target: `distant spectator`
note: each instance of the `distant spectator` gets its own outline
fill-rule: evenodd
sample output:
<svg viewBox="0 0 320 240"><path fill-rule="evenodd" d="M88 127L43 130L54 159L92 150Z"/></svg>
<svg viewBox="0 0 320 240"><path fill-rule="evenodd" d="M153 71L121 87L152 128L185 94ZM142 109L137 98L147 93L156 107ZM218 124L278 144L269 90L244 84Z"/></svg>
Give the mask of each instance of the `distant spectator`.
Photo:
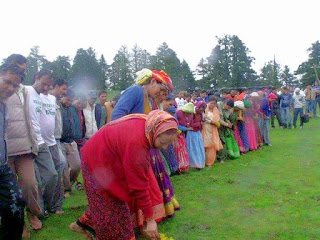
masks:
<svg viewBox="0 0 320 240"><path fill-rule="evenodd" d="M197 102L202 101L207 102L208 101L207 96L207 91L203 90L200 92L200 96L197 98Z"/></svg>
<svg viewBox="0 0 320 240"><path fill-rule="evenodd" d="M107 99L107 95L105 91L106 90L100 90L98 94L98 100L95 104L95 118L97 126L98 130L99 129L106 124L107 112L106 107L105 109L105 104Z"/></svg>
<svg viewBox="0 0 320 240"><path fill-rule="evenodd" d="M193 93L191 99L191 103L195 104L197 102L198 94L197 93Z"/></svg>
<svg viewBox="0 0 320 240"><path fill-rule="evenodd" d="M280 96L280 104L281 122L281 127L284 128L291 128L291 121L290 108L292 97L287 88L286 87L282 87L281 91L282 93Z"/></svg>
<svg viewBox="0 0 320 240"><path fill-rule="evenodd" d="M306 98L305 96L306 102L306 113L310 115L312 111L314 117L317 117L316 110L316 92L313 88L312 90L312 85L313 84L309 83L304 91Z"/></svg>
<svg viewBox="0 0 320 240"><path fill-rule="evenodd" d="M298 115L300 115L300 129L304 128L303 127L303 122L302 118L303 114L303 108L305 104L305 96L304 92L299 89L301 88L296 88L293 95L294 107L293 127L294 128L296 128L296 123Z"/></svg>
<svg viewBox="0 0 320 240"><path fill-rule="evenodd" d="M187 103L187 101L185 99L185 93L184 91L180 91L177 98L175 98L176 103L177 105L177 109L179 109Z"/></svg>
<svg viewBox="0 0 320 240"><path fill-rule="evenodd" d="M88 93L87 100L87 104L83 111L85 117L86 129L86 139L88 139L92 137L97 131L98 130L97 125L97 123L95 117L95 108L96 100L98 97L98 95L96 91L94 90L90 90Z"/></svg>
<svg viewBox="0 0 320 240"><path fill-rule="evenodd" d="M280 97L277 93L277 88L275 87L273 88L272 88L271 92L277 96L277 98L276 100L272 102L271 109L271 126L274 130L275 126L274 119L276 118L278 122L279 127L281 126L281 122L280 105Z"/></svg>

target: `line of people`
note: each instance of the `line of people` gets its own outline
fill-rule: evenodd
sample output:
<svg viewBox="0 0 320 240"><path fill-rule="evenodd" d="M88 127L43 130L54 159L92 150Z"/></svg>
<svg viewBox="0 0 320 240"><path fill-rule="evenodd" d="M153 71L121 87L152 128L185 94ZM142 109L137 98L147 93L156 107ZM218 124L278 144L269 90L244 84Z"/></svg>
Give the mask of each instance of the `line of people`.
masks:
<svg viewBox="0 0 320 240"><path fill-rule="evenodd" d="M73 184L79 190L84 189L78 178L82 168L86 192L89 202L88 210L70 225L71 230L79 232L88 239L135 239L134 229L138 229L142 234L150 239L160 239L156 224L166 218L171 218L180 207L175 195L169 175L185 173L191 168L200 169L213 166L216 160L222 162L228 159L235 159L246 152L255 150L264 145L272 146L269 137L270 122L277 116L281 127L289 127L290 105L295 107L293 126L299 113L302 127L304 119L303 108L306 101L310 113L314 103L307 103L317 96L317 90L295 90L293 95L288 94L286 88L281 88L281 94L275 89L267 89L255 92L233 90L228 94L223 92L220 96L209 95L204 91L187 95L182 91L176 97L172 94L173 86L169 75L163 71L144 69L138 72L134 84L110 102L106 102L106 92L89 91L87 96L74 92L63 79L53 79L51 71L43 69L34 76L34 83L31 87L22 85L26 70L27 59L20 55L11 55L0 68L0 117L1 125L0 138L1 142L0 155L0 199L1 229L6 239L21 239L24 223L24 200L26 204L27 217L32 228L39 231L42 227L41 219L47 217L49 213L63 214L63 199L71 196Z"/></svg>
<svg viewBox="0 0 320 240"><path fill-rule="evenodd" d="M34 84L30 86L23 86L23 79L26 75L27 59L20 54L13 54L7 58L5 62L0 68L1 131L0 170L0 196L1 232L3 239L21 239L22 234L26 237L30 236L29 229L24 222L24 203L28 221L32 229L39 231L42 227L42 219L48 217L50 213L63 214L63 200L72 194L72 187L75 186L77 190L83 190L83 185L78 179L80 172L80 156L79 151L86 141L96 133L98 129L111 120L111 113L119 97L118 95L111 102L106 102L106 93L102 90L98 95L96 91L89 92L87 96L75 93L68 87L68 83L62 79L54 79L51 70L42 69L34 75Z"/></svg>

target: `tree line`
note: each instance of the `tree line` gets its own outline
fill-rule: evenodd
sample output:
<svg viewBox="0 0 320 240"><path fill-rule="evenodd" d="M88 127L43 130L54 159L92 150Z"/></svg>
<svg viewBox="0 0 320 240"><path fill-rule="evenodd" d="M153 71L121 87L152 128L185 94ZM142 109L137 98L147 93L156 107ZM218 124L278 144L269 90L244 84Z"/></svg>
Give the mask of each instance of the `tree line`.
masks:
<svg viewBox="0 0 320 240"><path fill-rule="evenodd" d="M316 41L307 50L309 54L308 60L300 64L297 70L292 72L287 65L282 67L273 59L265 63L258 74L252 67L255 58L251 56L250 51L237 35L225 35L221 37L217 37L217 44L212 50L209 56L200 60L195 71L191 70L188 63L184 60L180 60L174 50L169 47L166 43L162 43L158 48L155 55L151 55L147 50L143 49L136 45L130 50L125 46L122 46L115 55L112 63L108 64L105 59L103 54L98 57L95 50L91 47L87 49L79 48L73 60L68 56L57 56L54 61L47 60L45 56L40 54L40 50L39 46L32 47L28 56L27 75L25 80L25 84L32 84L34 74L42 68L46 68L52 70L55 77L65 79L70 85L88 89L106 89L123 90L134 83L135 72L144 68L164 70L170 75L176 89L182 89L182 90L198 88L207 89L226 87L234 87L265 86L269 85L276 86L300 84L305 85L316 80L317 73L317 69L320 65L320 42Z"/></svg>

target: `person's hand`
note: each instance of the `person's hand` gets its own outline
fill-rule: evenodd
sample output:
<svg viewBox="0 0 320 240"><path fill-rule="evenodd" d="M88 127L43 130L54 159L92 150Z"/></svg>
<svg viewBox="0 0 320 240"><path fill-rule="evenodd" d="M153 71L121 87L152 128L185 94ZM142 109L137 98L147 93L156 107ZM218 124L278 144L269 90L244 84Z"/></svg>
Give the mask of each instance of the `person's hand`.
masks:
<svg viewBox="0 0 320 240"><path fill-rule="evenodd" d="M232 128L232 126L231 122L228 122L228 127L231 128Z"/></svg>
<svg viewBox="0 0 320 240"><path fill-rule="evenodd" d="M142 230L142 234L146 237L151 240L160 240L160 237L158 232L157 223L156 224L155 220L147 220L146 224L143 228Z"/></svg>
<svg viewBox="0 0 320 240"><path fill-rule="evenodd" d="M193 128L191 127L189 127L188 130L193 131Z"/></svg>

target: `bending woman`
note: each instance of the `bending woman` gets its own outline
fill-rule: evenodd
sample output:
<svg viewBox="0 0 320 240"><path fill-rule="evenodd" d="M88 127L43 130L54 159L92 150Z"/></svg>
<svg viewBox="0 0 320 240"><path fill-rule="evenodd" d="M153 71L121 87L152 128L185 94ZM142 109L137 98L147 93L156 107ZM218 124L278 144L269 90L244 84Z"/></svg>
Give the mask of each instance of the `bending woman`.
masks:
<svg viewBox="0 0 320 240"><path fill-rule="evenodd" d="M157 149L166 148L177 136L177 122L172 116L165 112L157 110L148 115L140 114L132 114L119 119L111 123L103 128L89 140L82 149L82 167L84 180L94 229L98 240L107 239L135 239L128 203L134 200L140 210L141 209L146 219L146 224L144 230L145 235L152 239L158 239L157 223L152 219L153 211L150 193L149 173L150 165L149 152L151 147Z"/></svg>

